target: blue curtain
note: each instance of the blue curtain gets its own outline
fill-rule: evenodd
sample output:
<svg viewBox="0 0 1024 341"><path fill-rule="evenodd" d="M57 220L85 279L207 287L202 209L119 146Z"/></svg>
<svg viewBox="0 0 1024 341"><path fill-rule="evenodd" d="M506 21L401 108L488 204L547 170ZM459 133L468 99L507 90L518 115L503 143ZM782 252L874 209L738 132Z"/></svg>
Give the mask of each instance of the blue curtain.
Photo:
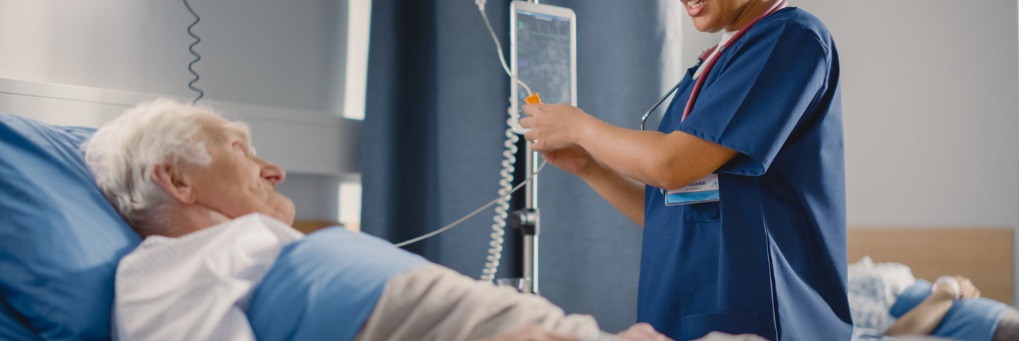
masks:
<svg viewBox="0 0 1024 341"><path fill-rule="evenodd" d="M472 0L373 0L366 112L362 133L363 230L396 243L433 230L455 220L497 196L510 84L500 65L495 47ZM540 293L570 313L594 314L604 330L619 331L634 323L641 229L613 209L580 180L550 166L539 175L539 204L542 222L540 241ZM681 64L669 41L676 35L679 11L669 10L679 3L664 1L574 1L542 1L542 3L572 8L578 19L578 105L590 114L619 126L637 128L639 117L679 75L671 65ZM471 277L478 278L484 265L493 213L490 209L448 232L406 248ZM485 11L508 55L508 2L490 0ZM511 277L519 256L517 232L509 231L498 277Z"/></svg>

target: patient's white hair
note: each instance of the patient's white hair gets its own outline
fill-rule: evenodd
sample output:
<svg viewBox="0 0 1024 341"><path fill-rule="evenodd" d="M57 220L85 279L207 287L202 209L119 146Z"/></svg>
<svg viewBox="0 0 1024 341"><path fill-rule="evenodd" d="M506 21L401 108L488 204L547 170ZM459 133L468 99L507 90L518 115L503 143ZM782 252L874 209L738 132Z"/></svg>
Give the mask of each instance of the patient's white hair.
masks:
<svg viewBox="0 0 1024 341"><path fill-rule="evenodd" d="M218 115L209 108L162 99L150 102L144 103L126 111L122 115L103 126L83 145L87 165L91 169L102 192L124 218L141 233L156 233L155 229L164 227L159 216L160 207L170 199L155 183L151 175L154 165L181 162L197 165L209 165L212 161L201 139L196 138L202 127L198 119L205 115Z"/></svg>

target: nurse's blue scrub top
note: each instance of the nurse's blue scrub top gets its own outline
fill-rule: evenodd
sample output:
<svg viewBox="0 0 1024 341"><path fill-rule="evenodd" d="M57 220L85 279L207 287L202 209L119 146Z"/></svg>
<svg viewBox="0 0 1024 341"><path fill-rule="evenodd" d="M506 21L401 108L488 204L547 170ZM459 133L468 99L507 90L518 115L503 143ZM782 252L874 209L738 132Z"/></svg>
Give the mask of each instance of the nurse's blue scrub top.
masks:
<svg viewBox="0 0 1024 341"><path fill-rule="evenodd" d="M637 318L677 340L692 340L713 331L758 334L770 340L850 340L852 332L851 317L846 294L846 228L843 131L841 121L838 55L830 33L817 18L798 8L785 8L763 19L725 51L709 75L690 115L680 124L681 115L692 90L694 66L687 73L658 130L668 133L678 130L735 150L740 154L719 169L720 202L666 207L661 190L647 186Z"/></svg>

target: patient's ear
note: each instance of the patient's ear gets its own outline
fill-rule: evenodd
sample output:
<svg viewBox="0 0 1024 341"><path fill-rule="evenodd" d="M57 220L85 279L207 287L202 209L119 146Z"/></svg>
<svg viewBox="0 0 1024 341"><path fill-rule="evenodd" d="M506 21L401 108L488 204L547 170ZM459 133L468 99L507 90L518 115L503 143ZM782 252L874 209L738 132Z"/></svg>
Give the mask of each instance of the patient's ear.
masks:
<svg viewBox="0 0 1024 341"><path fill-rule="evenodd" d="M181 169L171 164L159 164L152 167L151 175L155 184L161 188L168 196L181 203L186 204L192 204L196 202L196 194L192 183L188 177L184 175Z"/></svg>

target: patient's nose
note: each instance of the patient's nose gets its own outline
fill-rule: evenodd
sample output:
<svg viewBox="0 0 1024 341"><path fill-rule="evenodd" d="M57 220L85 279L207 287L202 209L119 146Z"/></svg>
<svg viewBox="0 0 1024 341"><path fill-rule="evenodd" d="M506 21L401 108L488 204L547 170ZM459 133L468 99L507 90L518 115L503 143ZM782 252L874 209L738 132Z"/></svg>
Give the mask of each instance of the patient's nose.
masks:
<svg viewBox="0 0 1024 341"><path fill-rule="evenodd" d="M286 177L286 172L275 164L260 159L259 162L262 164L261 169L261 177L271 182L275 186L279 183L284 181Z"/></svg>

